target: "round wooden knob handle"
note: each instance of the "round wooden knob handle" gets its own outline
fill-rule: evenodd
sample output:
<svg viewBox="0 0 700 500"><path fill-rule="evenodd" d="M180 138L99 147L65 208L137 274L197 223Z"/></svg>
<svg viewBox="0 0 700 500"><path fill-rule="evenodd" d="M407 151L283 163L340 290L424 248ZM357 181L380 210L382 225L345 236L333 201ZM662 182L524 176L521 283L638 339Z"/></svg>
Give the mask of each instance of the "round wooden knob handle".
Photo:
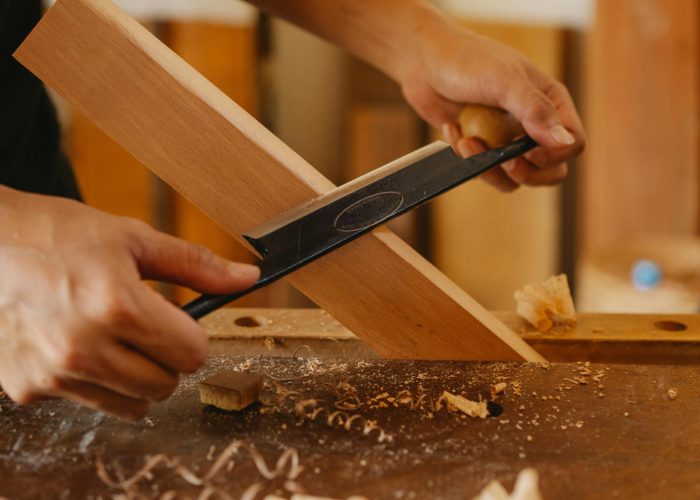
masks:
<svg viewBox="0 0 700 500"><path fill-rule="evenodd" d="M480 139L489 148L494 148L510 142L515 138L525 134L524 130L518 121L511 114L504 110L482 105L468 104L462 111L459 118L460 127L463 137L472 137Z"/></svg>

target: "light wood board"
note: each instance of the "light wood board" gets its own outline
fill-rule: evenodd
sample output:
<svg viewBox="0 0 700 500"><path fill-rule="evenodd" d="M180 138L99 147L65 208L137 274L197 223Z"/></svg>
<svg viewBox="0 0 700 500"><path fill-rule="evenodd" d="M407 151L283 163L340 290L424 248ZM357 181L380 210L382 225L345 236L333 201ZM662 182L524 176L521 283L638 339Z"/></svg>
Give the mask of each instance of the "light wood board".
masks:
<svg viewBox="0 0 700 500"><path fill-rule="evenodd" d="M18 50L15 57L66 98L130 152L234 236L290 208L333 188L331 183L224 94L108 0L58 0ZM384 356L398 358L449 359L513 359L542 360L541 356L495 317L388 230L378 230L292 274L289 281Z"/></svg>

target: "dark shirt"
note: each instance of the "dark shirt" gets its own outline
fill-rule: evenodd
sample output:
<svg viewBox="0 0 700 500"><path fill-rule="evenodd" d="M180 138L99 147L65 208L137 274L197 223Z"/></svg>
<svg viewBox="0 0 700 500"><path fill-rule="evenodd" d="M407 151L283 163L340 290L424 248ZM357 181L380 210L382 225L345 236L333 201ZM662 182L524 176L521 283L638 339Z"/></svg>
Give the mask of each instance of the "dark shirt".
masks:
<svg viewBox="0 0 700 500"><path fill-rule="evenodd" d="M60 149L60 135L55 110L42 83L11 56L41 17L41 0L0 0L0 183L20 190L75 198L79 198L77 186L70 166Z"/></svg>

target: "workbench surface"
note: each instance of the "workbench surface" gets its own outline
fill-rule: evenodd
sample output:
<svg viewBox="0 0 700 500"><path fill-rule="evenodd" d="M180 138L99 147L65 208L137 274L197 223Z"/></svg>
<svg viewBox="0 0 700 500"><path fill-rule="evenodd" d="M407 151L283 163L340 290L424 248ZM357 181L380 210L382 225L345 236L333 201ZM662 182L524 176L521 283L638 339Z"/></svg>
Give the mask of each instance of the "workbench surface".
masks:
<svg viewBox="0 0 700 500"><path fill-rule="evenodd" d="M196 375L185 377L173 397L155 407L147 419L136 423L125 422L64 401L48 401L22 408L7 399L0 400L0 498L110 498L120 494L140 498L242 498L262 498L271 493L288 499L294 491L336 498L472 498L492 479L500 479L509 489L521 468L534 467L539 473L543 498L700 498L700 391L696 367L689 366L587 365L576 363L545 365L504 363L424 362L316 358L304 347L293 357L249 357L217 355ZM239 413L224 413L198 402L198 381L223 367L264 373L267 381L262 403ZM490 407L497 416L481 419L433 406L444 390L470 398L494 400ZM490 387L506 381L506 391L492 399ZM153 469L134 478L149 462ZM670 388L676 391L675 400L669 397Z"/></svg>

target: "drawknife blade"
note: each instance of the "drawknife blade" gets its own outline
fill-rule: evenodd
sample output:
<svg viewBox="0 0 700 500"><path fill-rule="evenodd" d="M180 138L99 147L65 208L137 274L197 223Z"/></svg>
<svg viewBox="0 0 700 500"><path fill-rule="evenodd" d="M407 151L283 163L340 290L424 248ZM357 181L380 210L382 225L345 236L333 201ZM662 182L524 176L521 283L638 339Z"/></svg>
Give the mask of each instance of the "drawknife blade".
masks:
<svg viewBox="0 0 700 500"><path fill-rule="evenodd" d="M417 160L407 165L402 161L389 164L288 211L247 232L243 236L262 257L260 264L261 275L258 281L249 288L230 295L203 295L184 306L182 310L197 319L251 292L271 283L370 231L380 225L471 179L500 164L523 154L537 145L533 139L526 136L509 144L464 159L456 155L447 144L437 142L415 152Z"/></svg>

